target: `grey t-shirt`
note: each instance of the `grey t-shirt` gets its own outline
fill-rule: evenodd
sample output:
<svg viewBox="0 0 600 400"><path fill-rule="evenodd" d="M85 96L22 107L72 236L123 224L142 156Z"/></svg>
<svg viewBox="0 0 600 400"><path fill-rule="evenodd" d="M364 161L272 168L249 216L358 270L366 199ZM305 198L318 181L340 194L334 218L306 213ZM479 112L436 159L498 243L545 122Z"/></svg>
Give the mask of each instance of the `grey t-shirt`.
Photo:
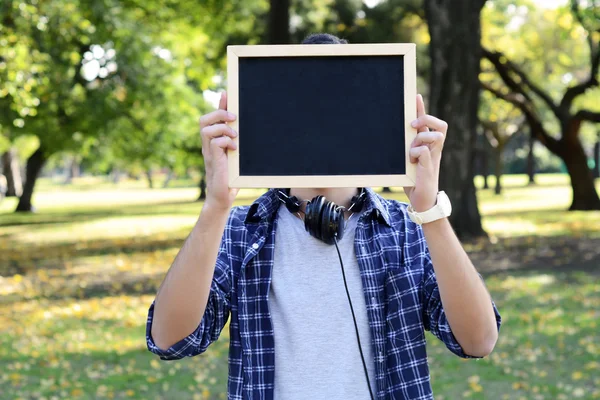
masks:
<svg viewBox="0 0 600 400"><path fill-rule="evenodd" d="M303 221L281 206L278 212L278 222L275 241L274 265L268 302L273 324L275 347L275 400L313 399L346 400L369 398L368 388L358 347L354 325L345 289L338 256L334 245L328 245L305 232ZM368 319L359 268L354 249L354 239L358 215L353 215L339 244L350 294L357 320L362 347L372 387L375 395L374 363Z"/></svg>

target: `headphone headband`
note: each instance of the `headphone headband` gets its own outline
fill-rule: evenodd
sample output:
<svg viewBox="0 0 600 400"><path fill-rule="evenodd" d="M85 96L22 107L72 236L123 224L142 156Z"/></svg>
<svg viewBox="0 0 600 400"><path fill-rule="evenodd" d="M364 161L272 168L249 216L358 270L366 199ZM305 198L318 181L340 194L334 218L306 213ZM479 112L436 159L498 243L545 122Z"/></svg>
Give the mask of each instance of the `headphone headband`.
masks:
<svg viewBox="0 0 600 400"><path fill-rule="evenodd" d="M366 201L366 190L360 187L360 192L351 198L351 204L347 209L328 200L323 196L318 196L307 202L304 221L306 230L314 237L323 241L328 244L333 244L337 238L339 241L343 235L345 224L344 211L349 211L356 214L362 210ZM295 214L301 211L301 206L304 201L300 200L295 196L290 196L290 189L276 189L276 193L280 201L284 203L289 212Z"/></svg>

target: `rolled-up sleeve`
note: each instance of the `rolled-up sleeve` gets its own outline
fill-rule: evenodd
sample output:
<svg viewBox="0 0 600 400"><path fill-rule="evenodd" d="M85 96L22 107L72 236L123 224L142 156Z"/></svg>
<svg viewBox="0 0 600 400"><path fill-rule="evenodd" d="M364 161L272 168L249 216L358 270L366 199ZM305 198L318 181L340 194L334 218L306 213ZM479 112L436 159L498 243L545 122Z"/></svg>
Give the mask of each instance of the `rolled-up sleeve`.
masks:
<svg viewBox="0 0 600 400"><path fill-rule="evenodd" d="M425 328L444 343L449 350L460 357L465 358L482 358L476 357L466 354L453 334L443 307L438 285L429 252L426 245L422 252L422 259L424 270L423 287L424 305L423 309L424 315L423 317ZM499 331L501 324L501 317L495 303L491 300L496 319L497 328Z"/></svg>
<svg viewBox="0 0 600 400"><path fill-rule="evenodd" d="M146 339L148 350L158 355L162 360L174 360L197 355L203 353L211 343L217 340L229 317L230 311L231 267L228 249L229 223L225 231L221 244L216 264L207 304L204 314L197 328L189 335L167 349L162 349L157 346L152 338L151 331L154 314L154 302L150 305L146 327Z"/></svg>

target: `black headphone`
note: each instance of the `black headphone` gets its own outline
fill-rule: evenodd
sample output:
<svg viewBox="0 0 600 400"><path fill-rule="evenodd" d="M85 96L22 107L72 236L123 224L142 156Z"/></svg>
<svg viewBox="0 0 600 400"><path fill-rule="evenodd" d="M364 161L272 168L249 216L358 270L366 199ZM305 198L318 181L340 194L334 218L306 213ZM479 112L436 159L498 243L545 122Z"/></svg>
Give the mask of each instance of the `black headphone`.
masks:
<svg viewBox="0 0 600 400"><path fill-rule="evenodd" d="M344 211L350 211L354 213L360 212L364 205L366 198L366 191L360 188L360 193L352 197L350 207L347 209L328 200L324 196L320 195L307 202L306 206L304 222L306 231L314 237L328 244L334 244L335 240L341 240L343 236L345 226ZM276 191L280 201L285 204L288 211L295 214L301 212L301 206L304 201L299 200L296 196L289 196L289 189L277 189Z"/></svg>

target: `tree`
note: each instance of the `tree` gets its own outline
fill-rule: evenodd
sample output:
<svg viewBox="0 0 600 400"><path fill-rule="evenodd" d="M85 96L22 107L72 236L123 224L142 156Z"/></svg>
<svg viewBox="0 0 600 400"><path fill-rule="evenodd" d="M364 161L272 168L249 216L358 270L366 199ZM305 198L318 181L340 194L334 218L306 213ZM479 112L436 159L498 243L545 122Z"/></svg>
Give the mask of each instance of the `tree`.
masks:
<svg viewBox="0 0 600 400"><path fill-rule="evenodd" d="M425 12L431 38L429 49L431 66L430 75L430 87L429 112L446 121L449 126L440 173L440 187L448 193L453 205L452 224L458 235L463 238L480 236L485 234L482 228L473 179L473 152L477 126L477 113L479 102L479 85L478 78L480 70L481 45L480 40L480 12L486 0L424 0Z"/></svg>
<svg viewBox="0 0 600 400"><path fill-rule="evenodd" d="M24 187L16 211L32 211L31 199L38 175L49 156L63 150L76 147L76 138L86 134L92 134L111 115L107 110L107 99L111 99L111 87L99 78L91 87L82 74L82 59L86 53L92 54L92 46L104 52L106 48L93 43L106 43L106 28L91 23L94 11L85 7L85 1L61 1L28 3L13 1L4 2L0 8L0 18L3 22L3 28L0 32L0 42L7 41L11 46L0 46L0 99L3 112L0 116L0 124L8 127L9 141L21 135L34 134L39 138L39 146L27 161ZM113 73L105 69L107 78Z"/></svg>
<svg viewBox="0 0 600 400"><path fill-rule="evenodd" d="M594 178L600 178L600 133L599 131L597 140L594 146L594 151L593 149L594 157Z"/></svg>
<svg viewBox="0 0 600 400"><path fill-rule="evenodd" d="M479 111L479 120L484 130L484 134L494 151L494 167L496 179L495 194L500 195L502 190L501 182L504 166L503 160L505 147L515 134L522 131L523 119L518 110L511 105L499 100L494 99L489 93L483 93Z"/></svg>
<svg viewBox="0 0 600 400"><path fill-rule="evenodd" d="M529 141L527 161L527 165L528 185L532 185L535 184L535 157L534 152L535 138L534 134L530 132L529 137Z"/></svg>
<svg viewBox="0 0 600 400"><path fill-rule="evenodd" d="M155 90L151 99L144 99L135 89L142 87L138 83L152 71L152 63L165 54L184 54L179 63L187 63L187 71L181 71L179 86L194 86L202 90L208 86L207 79L212 77L218 59L217 48L222 42L212 43L198 26L210 26L217 31L216 26L225 14L218 12L213 22L208 9L228 10L234 5L218 0L199 5L189 2L174 0L168 3L133 0L60 0L26 3L15 0L0 3L0 42L9 44L0 46L0 131L11 141L19 135L34 134L39 138L39 147L28 160L25 187L16 210L31 211L31 199L37 178L45 162L51 155L66 151L76 153L84 138L97 137L115 126L115 121L130 118L129 128L133 131L144 109L157 99ZM169 164L163 152L158 158ZM139 102L130 101L136 92ZM148 140L139 134L134 140ZM170 47L160 46L167 41ZM170 86L162 89L168 93ZM151 127L143 126L145 132Z"/></svg>
<svg viewBox="0 0 600 400"><path fill-rule="evenodd" d="M10 148L1 156L2 164L2 169L7 181L7 188L6 197L20 197L23 189L20 169L15 148Z"/></svg>
<svg viewBox="0 0 600 400"><path fill-rule="evenodd" d="M598 86L598 77L600 62L600 23L600 9L593 0L591 5L587 10L582 10L577 0L571 0L571 11L579 26L584 28L586 41L589 51L588 71L585 77L562 92L557 102L552 93L533 80L525 68L510 60L504 52L484 49L484 56L493 66L504 85L503 89L489 82L482 82L483 87L500 99L512 104L522 112L534 137L554 154L562 159L571 179L573 198L570 210L600 210L600 199L595 189L593 176L587 162L587 157L580 138L581 127L584 122L600 122L600 113L584 108L572 111L578 99L591 89ZM552 134L542 118L545 108L556 119L560 134L559 138ZM590 26L596 22L596 27Z"/></svg>
<svg viewBox="0 0 600 400"><path fill-rule="evenodd" d="M483 128L480 123L480 129L477 130L477 134L476 143L474 151L474 169L475 175L481 175L483 178L483 189L489 189L489 183L490 171L489 164L490 152L494 149L492 149L489 141L485 134Z"/></svg>
<svg viewBox="0 0 600 400"><path fill-rule="evenodd" d="M270 9L268 19L268 33L267 42L270 44L290 44L290 28L289 24L290 16L290 0L270 0Z"/></svg>

